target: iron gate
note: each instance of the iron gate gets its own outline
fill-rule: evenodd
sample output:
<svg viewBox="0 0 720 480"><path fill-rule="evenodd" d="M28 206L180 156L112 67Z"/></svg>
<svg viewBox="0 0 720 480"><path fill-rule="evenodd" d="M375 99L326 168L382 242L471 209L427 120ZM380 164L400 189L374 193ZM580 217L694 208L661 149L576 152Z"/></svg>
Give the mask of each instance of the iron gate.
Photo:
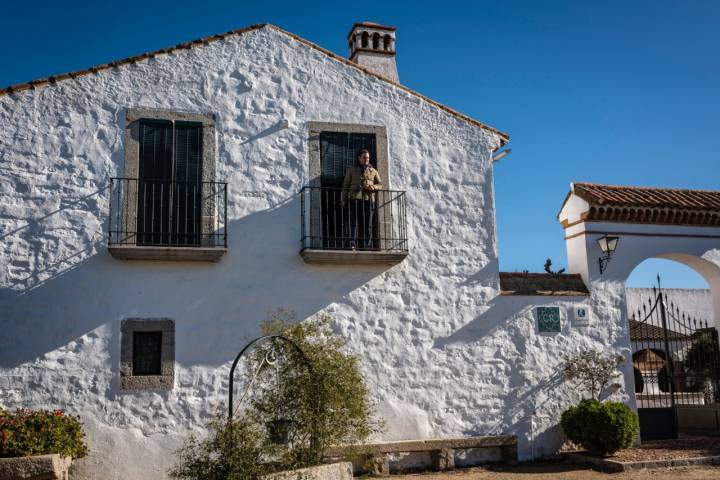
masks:
<svg viewBox="0 0 720 480"><path fill-rule="evenodd" d="M685 406L710 406L720 401L720 349L718 345L718 333L716 328L709 326L707 320L692 318L680 310L660 288L658 279L658 287L653 287L653 295L629 316L630 337L633 351L633 365L635 377L635 390L642 438L646 440L654 439L677 438L680 426L678 422L678 408Z"/></svg>

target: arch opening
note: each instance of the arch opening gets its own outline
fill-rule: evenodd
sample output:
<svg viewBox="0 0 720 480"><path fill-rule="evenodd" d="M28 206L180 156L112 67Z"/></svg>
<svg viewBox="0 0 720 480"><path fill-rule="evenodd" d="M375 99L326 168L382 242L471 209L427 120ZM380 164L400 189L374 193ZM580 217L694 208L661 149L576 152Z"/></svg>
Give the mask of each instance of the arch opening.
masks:
<svg viewBox="0 0 720 480"><path fill-rule="evenodd" d="M383 39L383 46L385 51L390 51L391 49L391 44L392 40L390 35L388 34L386 34Z"/></svg>
<svg viewBox="0 0 720 480"><path fill-rule="evenodd" d="M716 325L715 307L711 290L712 270L705 259L685 254L663 254L643 261L634 267L626 281L626 302L636 400L639 408L648 411L680 404L695 405L706 405L720 401L720 347ZM658 289L658 272L663 272Z"/></svg>

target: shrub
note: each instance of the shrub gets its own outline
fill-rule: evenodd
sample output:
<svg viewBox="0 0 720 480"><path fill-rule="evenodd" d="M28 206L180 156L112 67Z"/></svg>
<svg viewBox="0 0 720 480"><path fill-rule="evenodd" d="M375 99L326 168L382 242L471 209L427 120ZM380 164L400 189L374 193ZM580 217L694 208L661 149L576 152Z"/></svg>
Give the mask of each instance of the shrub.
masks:
<svg viewBox="0 0 720 480"><path fill-rule="evenodd" d="M332 331L330 315L321 314L302 322L296 322L291 312L279 310L263 323L263 334L280 335L292 341L300 348L310 365L310 370L298 351L282 342L276 342L277 355L284 360L270 364L262 361L267 358L268 350L258 347L248 357L252 389L230 423L223 415L210 424L210 432L206 438L190 437L178 452L179 462L169 473L173 478L188 480L226 480L255 479L268 473L317 465L322 462L327 446L361 442L380 429L381 424L373 418L369 394L356 356L348 352L343 338ZM278 444L277 437L288 437L288 444Z"/></svg>
<svg viewBox="0 0 720 480"><path fill-rule="evenodd" d="M255 479L264 474L269 473L270 469L263 461L263 455L266 448L264 433L258 423L248 416L240 416L230 423L224 418L219 418L209 424L210 433L206 439L200 439L195 436L191 436L177 454L182 461L168 472L171 477L180 479L225 480L236 480Z"/></svg>
<svg viewBox="0 0 720 480"><path fill-rule="evenodd" d="M587 399L581 401L578 405L571 407L561 415L561 428L568 439L594 453L604 455L611 454L620 449L632 446L639 433L639 421L637 415L621 402L607 402L601 403L593 399Z"/></svg>
<svg viewBox="0 0 720 480"><path fill-rule="evenodd" d="M15 457L45 454L58 454L75 458L80 458L87 455L87 447L84 441L84 436L79 418L65 414L62 410L49 411L43 410L33 411L26 409L18 409L14 413L6 410L0 410L0 457Z"/></svg>

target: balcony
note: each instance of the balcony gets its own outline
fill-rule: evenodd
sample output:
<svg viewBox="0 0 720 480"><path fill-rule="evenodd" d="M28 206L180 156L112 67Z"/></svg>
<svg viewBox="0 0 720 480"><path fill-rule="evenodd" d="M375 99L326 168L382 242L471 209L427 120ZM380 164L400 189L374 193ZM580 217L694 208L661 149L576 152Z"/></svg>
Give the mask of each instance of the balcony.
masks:
<svg viewBox="0 0 720 480"><path fill-rule="evenodd" d="M111 178L108 248L113 257L124 260L218 261L227 251L227 184L219 182L189 182L169 180L148 180L133 178Z"/></svg>
<svg viewBox="0 0 720 480"><path fill-rule="evenodd" d="M302 233L300 254L306 263L317 264L396 264L402 261L408 254L406 215L406 196L404 191L380 190L373 191L372 200L356 200L352 198L359 193L338 188L307 186L301 190L301 229Z"/></svg>

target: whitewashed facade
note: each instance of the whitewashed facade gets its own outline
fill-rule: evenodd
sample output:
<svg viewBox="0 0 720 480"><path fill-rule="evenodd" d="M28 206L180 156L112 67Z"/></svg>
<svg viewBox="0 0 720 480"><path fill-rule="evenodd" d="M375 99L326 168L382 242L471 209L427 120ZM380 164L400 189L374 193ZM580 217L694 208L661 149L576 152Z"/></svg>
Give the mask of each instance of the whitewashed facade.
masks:
<svg viewBox="0 0 720 480"><path fill-rule="evenodd" d="M554 451L563 441L557 425L559 414L579 395L559 377L558 367L566 356L587 347L627 350L627 325L614 296L500 296L491 154L506 141L504 135L352 65L274 26L262 26L30 89L20 89L0 94L0 304L0 405L4 407L63 408L83 417L91 454L77 465L78 478L163 478L182 439L225 408L229 363L246 342L260 334L258 325L272 309L291 308L300 320L322 311L333 314L336 328L360 356L372 394L387 427L380 440L472 435L516 434L521 460ZM215 179L228 182L228 249L218 263L113 259L107 247L109 180L126 172L126 115L131 108L206 115L214 119ZM387 188L406 191L409 255L396 265L318 265L305 263L300 255L300 208L298 192L311 181L309 122L381 126L387 130ZM127 390L120 388L122 320L135 318L171 319L174 323L174 376L171 389ZM538 334L534 308L549 305L561 306L562 330L554 334ZM572 306L586 304L595 311L590 326L573 326ZM613 396L632 402L621 385Z"/></svg>

